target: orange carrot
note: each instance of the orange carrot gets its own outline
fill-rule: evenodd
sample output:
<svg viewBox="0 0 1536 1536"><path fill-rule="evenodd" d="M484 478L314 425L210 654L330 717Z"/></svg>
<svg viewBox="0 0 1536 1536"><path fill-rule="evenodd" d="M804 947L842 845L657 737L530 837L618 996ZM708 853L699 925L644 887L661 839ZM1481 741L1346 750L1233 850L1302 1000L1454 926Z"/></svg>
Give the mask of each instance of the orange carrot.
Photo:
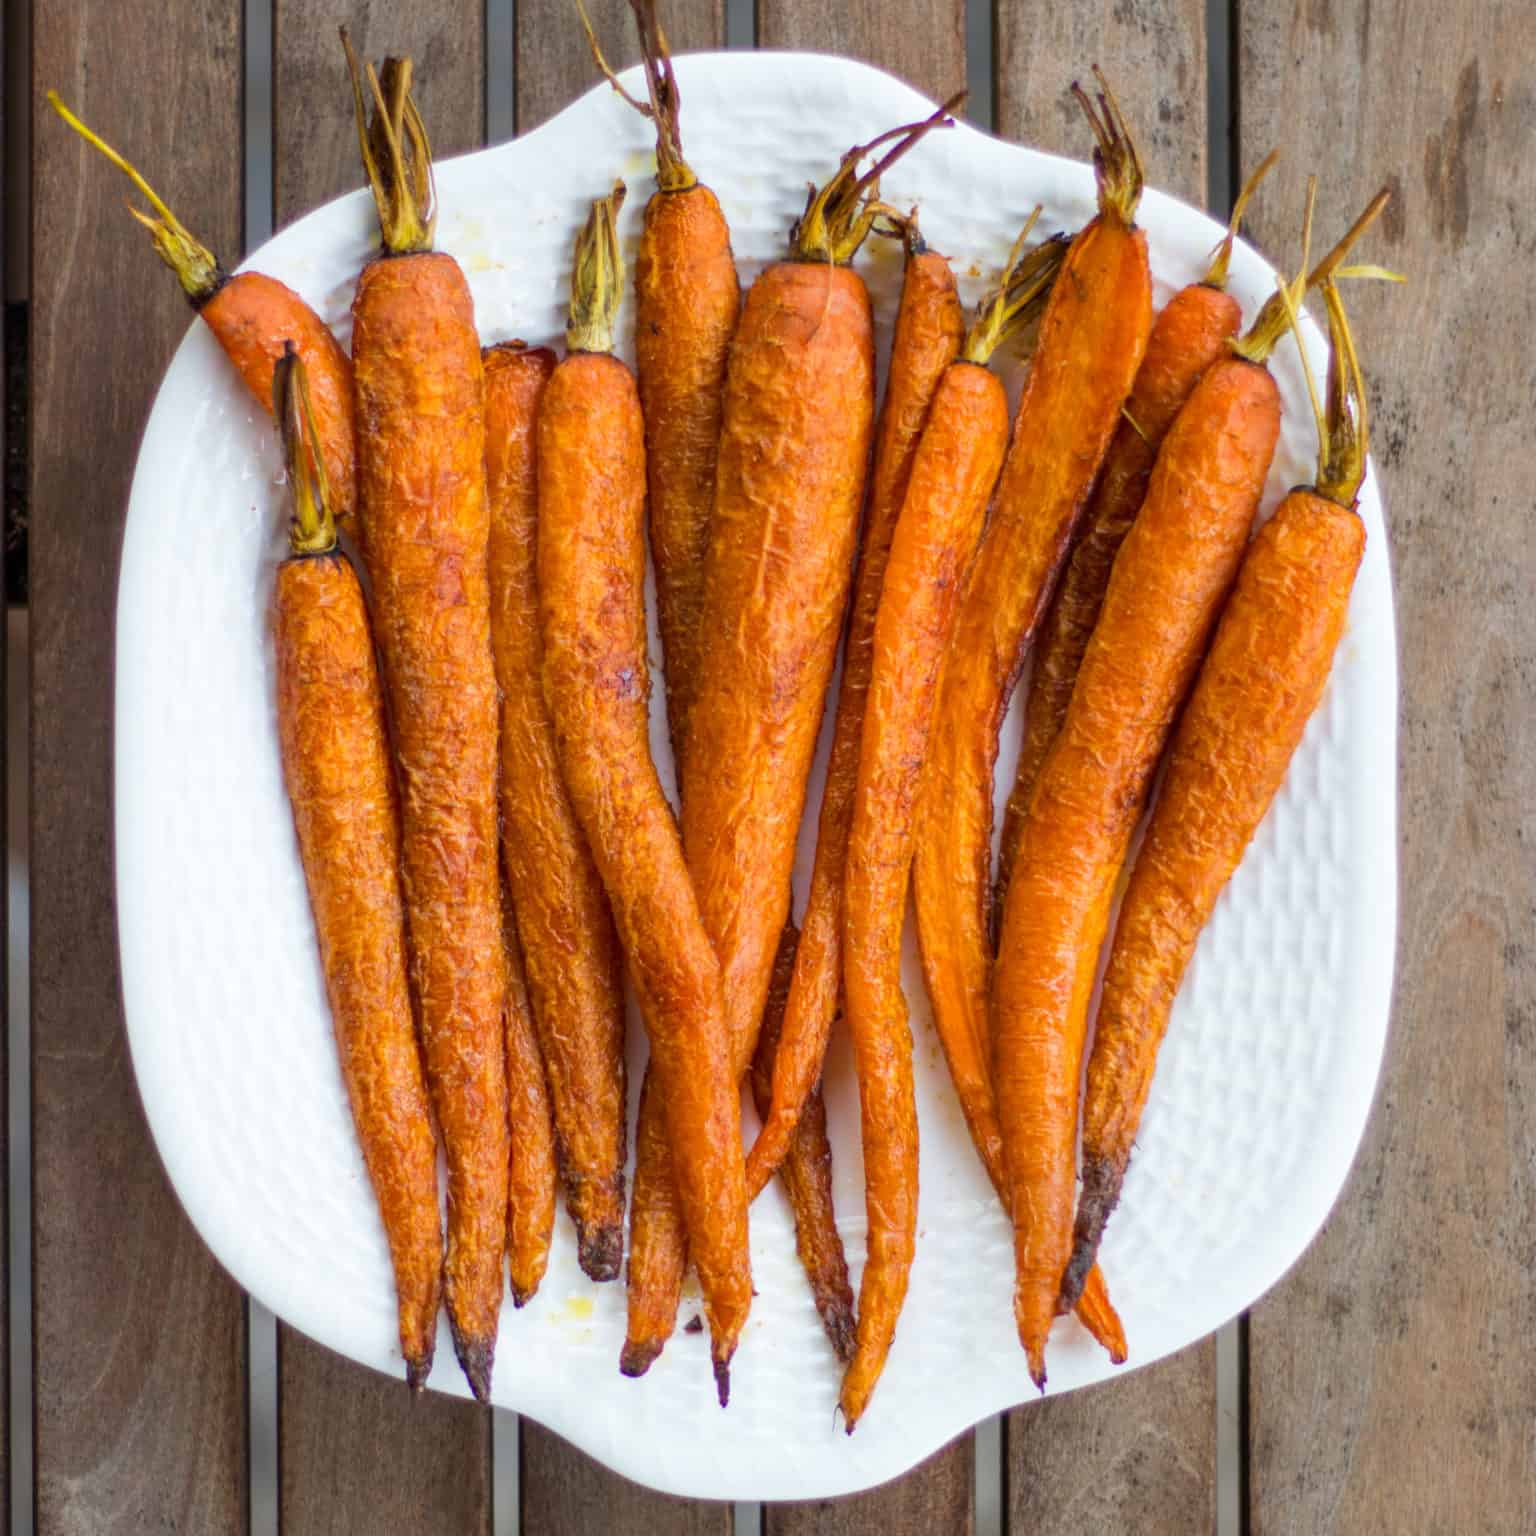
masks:
<svg viewBox="0 0 1536 1536"><path fill-rule="evenodd" d="M370 66L366 74L375 112L368 122L360 66L343 32L352 79L362 157L380 214L385 254L363 267L353 304L359 502L366 527L365 551L402 797L402 866L413 982L429 1080L447 1155L449 1189L446 1301L457 1354L477 1399L489 1395L502 1292L511 1150L505 1065L507 970L497 846L497 693L490 634L482 365L470 290L456 261L431 249L435 215L425 131L410 93L410 60L385 60L383 85Z"/></svg>
<svg viewBox="0 0 1536 1536"><path fill-rule="evenodd" d="M399 881L400 825L386 730L384 703L362 591L348 559L337 547L323 451L302 362L291 348L274 368L273 408L282 429L293 513L291 556L278 566L271 612L276 655L278 738L316 930L340 1060L358 1136L389 1244L398 1295L400 1341L410 1386L420 1391L431 1369L441 1289L442 1242L433 1133L407 983L403 905Z"/></svg>
<svg viewBox="0 0 1536 1536"><path fill-rule="evenodd" d="M1127 889L1111 951L1088 1072L1084 1107L1083 1186L1064 1294L1093 1261L1105 1224L1119 1196L1172 1005L1202 928L1275 797L1328 680L1366 540L1355 506L1366 469L1367 423L1362 375L1335 285L1323 284L1333 342L1327 412L1319 415L1320 451L1317 485L1292 491L1250 545L1172 745L1165 782Z"/></svg>
<svg viewBox="0 0 1536 1536"><path fill-rule="evenodd" d="M623 1249L625 1126L624 1005L619 947L603 886L565 789L544 689L536 571L537 517L536 426L538 407L556 359L551 351L508 343L486 350L486 462L491 521L489 552L492 634L501 698L501 771L502 859L526 968L534 1019L552 1098L566 1201L577 1230L579 1264L588 1276L600 1282L618 1277Z"/></svg>
<svg viewBox="0 0 1536 1536"><path fill-rule="evenodd" d="M999 913L1028 799L1040 766L1063 721L1079 666L1102 603L1113 561L1143 501L1161 440L1206 368L1223 356L1241 326L1241 305L1224 291L1231 250L1243 212L1255 189L1279 157L1275 150L1262 162L1236 199L1226 237L1218 246L1204 279L1177 292L1153 324L1144 358L1109 449L1077 543L1065 567L1034 650L1019 762L1002 829L994 917Z"/></svg>
<svg viewBox="0 0 1536 1536"><path fill-rule="evenodd" d="M913 214L903 225L907 256L885 394L876 431L867 509L849 619L809 897L800 928L794 973L773 1073L773 1099L747 1163L749 1196L755 1197L784 1156L819 1076L841 990L843 880L873 646L874 627L890 544L929 407L942 375L958 354L964 326L954 275L946 258L926 247Z"/></svg>
<svg viewBox="0 0 1536 1536"><path fill-rule="evenodd" d="M261 407L271 411L273 370L291 341L304 365L335 518L346 528L353 513L355 496L353 384L351 362L324 322L298 294L274 278L255 272L228 273L186 229L135 168L74 115L50 89L46 99L61 118L130 180L151 205L153 215L129 206L134 217L149 230L158 254L175 274L194 311L205 321Z"/></svg>
<svg viewBox="0 0 1536 1536"><path fill-rule="evenodd" d="M1077 93L1098 138L1099 214L1075 237L1040 326L1038 344L989 521L966 589L937 710L912 879L924 973L936 1025L972 1138L988 1170L1002 1166L990 1090L988 1008L991 961L990 930L992 787L1000 724L1028 643L1145 351L1151 320L1151 292L1145 236L1132 223L1142 184L1141 165L1112 98L1101 95L1102 119L1082 92Z"/></svg>
<svg viewBox="0 0 1536 1536"><path fill-rule="evenodd" d="M789 906L790 876L809 771L845 608L873 417L873 336L868 291L849 265L879 211L873 200L879 174L945 116L943 109L927 122L898 129L850 152L825 188L813 192L791 238L789 258L767 268L753 284L732 346L719 452L714 520L706 569L698 680L683 747L682 836L705 927L720 959L734 1071L739 1082L751 1064L777 946ZM677 1233L649 1230L669 1204L650 1200L665 1174L638 1165L631 1223L630 1312L623 1368L638 1375L662 1349L676 1314L677 1294L648 1294L641 1286L682 1276ZM644 1120L657 1112L655 1097L645 1094L636 1158L660 1145ZM856 170L864 156L894 137L899 141L861 179Z"/></svg>
<svg viewBox="0 0 1536 1536"><path fill-rule="evenodd" d="M651 1045L650 1093L659 1093L679 1201L703 1290L720 1402L728 1401L730 1361L749 1311L751 1292L738 1079L723 1003L720 969L691 886L677 827L650 756L644 594L645 457L640 403L634 377L610 351L623 274L614 221L624 188L619 183L610 197L597 201L577 244L567 357L546 386L538 424L538 574L547 688L566 785L610 899Z"/></svg>
<svg viewBox="0 0 1536 1536"><path fill-rule="evenodd" d="M910 1032L900 980L901 945L913 841L913 824L934 701L962 584L1004 456L1008 432L1007 399L1001 382L984 366L999 341L1043 300L1063 256L1055 242L1018 257L1035 216L1030 217L997 292L985 302L958 360L946 367L935 391L889 546L873 635L842 906L846 1018L858 1068L867 1211L867 1259L860 1290L856 1350L843 1381L840 1404L850 1434L861 1417L881 1374L902 1308L915 1249L918 1194L918 1134Z"/></svg>

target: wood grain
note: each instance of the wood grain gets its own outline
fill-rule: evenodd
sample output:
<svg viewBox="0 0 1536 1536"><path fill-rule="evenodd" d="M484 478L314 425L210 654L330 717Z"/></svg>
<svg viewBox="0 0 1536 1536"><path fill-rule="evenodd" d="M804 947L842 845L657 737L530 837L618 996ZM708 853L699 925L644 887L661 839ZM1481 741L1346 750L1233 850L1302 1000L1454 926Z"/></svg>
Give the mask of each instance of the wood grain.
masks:
<svg viewBox="0 0 1536 1536"><path fill-rule="evenodd" d="M1072 1530L1078 1536L1133 1528L1150 1536L1213 1529L1216 1491L1215 1344L1208 1340L1113 1385L1029 1404L1009 1415L1006 1443L1009 1530L1022 1533ZM1067 88L1097 61L1110 80L1142 149L1151 183L1204 204L1206 169L1206 53L1204 0L1128 0L1043 7L1020 0L997 0L998 132L1047 150L1087 159L1092 149L1088 127Z"/></svg>
<svg viewBox="0 0 1536 1536"><path fill-rule="evenodd" d="M577 18L573 0L519 0L516 10L515 68L517 128L521 133L539 125L600 81ZM669 45L674 52L715 49L724 43L724 0L669 0L658 7ZM607 60L616 71L640 61L634 25L627 0L588 0L586 7ZM682 124L686 147L687 121L685 99ZM595 167L594 174L600 178L612 168Z"/></svg>
<svg viewBox="0 0 1536 1536"><path fill-rule="evenodd" d="M522 1422L522 1530L525 1536L584 1536L601 1531L604 1536L731 1536L734 1515L731 1504L673 1498L644 1489L609 1471L552 1432L526 1418Z"/></svg>
<svg viewBox="0 0 1536 1536"><path fill-rule="evenodd" d="M349 79L336 25L344 20L360 57L378 64L387 53L413 57L417 94L436 158L443 159L480 146L484 140L484 5L466 0L355 0L340 8L313 0L273 0L273 175L275 218L278 227L330 198L363 185Z"/></svg>
<svg viewBox="0 0 1536 1536"><path fill-rule="evenodd" d="M489 1532L491 1519L490 1416L459 1400L430 1393L412 1402L403 1384L352 1363L279 1325L279 1440L281 1524L286 1536L349 1531L433 1532L444 1530ZM335 28L336 11L317 0L274 0L274 203L279 224L362 181L347 70ZM377 62L387 53L410 54L415 62L418 95L436 156L444 158L482 143L484 89L483 6L463 0L372 0L346 13L351 37L361 57ZM445 1328L438 1349L450 1352Z"/></svg>
<svg viewBox="0 0 1536 1536"><path fill-rule="evenodd" d="M764 1536L910 1536L942 1533L946 1536L970 1536L975 1528L974 1500L975 1486L974 1436L967 1432L910 1473L874 1490L842 1499L767 1505L764 1514Z"/></svg>
<svg viewBox="0 0 1536 1536"><path fill-rule="evenodd" d="M232 259L240 251L240 10L187 4L159 7L150 26L136 8L35 0L33 7L33 248L31 409L32 713L31 912L36 1530L42 1533L244 1530L246 1516L245 1369L242 1297L197 1239L170 1191L143 1121L122 1029L113 907L111 738L113 612L121 528L136 447L159 377L191 319L177 287L124 210L122 180L58 122L41 96L52 85L102 133L135 159L194 231Z"/></svg>
<svg viewBox="0 0 1536 1536"><path fill-rule="evenodd" d="M1206 200L1207 58L1204 0L1090 0L1047 6L1025 0L997 0L996 71L997 133L1036 147L1087 160L1093 147L1088 125L1067 88L1075 78L1088 83L1093 64L1101 66L1123 107L1143 155L1149 183L1203 206Z"/></svg>
<svg viewBox="0 0 1536 1536"><path fill-rule="evenodd" d="M1531 617L1533 443L1528 338L1536 324L1536 288L1522 254L1536 238L1535 13L1499 0L1468 0L1452 12L1415 0L1272 0L1241 8L1240 118L1246 154L1275 138L1287 142L1288 174L1262 209L1256 232L1274 248L1293 244L1304 171L1322 173L1318 230L1329 235L1385 180L1398 199L1362 255L1408 272L1408 289L1350 288L1350 308L1370 381L1374 440L1394 555L1401 663L1399 974L1388 1056L1366 1142L1344 1197L1312 1251L1251 1317L1251 1524L1256 1536L1413 1531L1536 1532L1536 968L1531 921L1536 908L1536 634Z"/></svg>

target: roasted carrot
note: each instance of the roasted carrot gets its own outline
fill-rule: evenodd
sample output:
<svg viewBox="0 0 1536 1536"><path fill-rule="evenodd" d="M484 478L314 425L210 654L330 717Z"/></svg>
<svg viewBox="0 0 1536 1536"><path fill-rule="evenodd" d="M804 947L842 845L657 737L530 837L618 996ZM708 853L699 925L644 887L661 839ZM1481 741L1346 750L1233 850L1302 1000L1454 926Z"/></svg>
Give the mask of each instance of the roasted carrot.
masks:
<svg viewBox="0 0 1536 1536"><path fill-rule="evenodd" d="M566 784L610 899L650 1042L652 1092L659 1092L679 1200L702 1286L720 1402L728 1401L729 1364L750 1307L751 1287L739 1097L718 964L691 885L677 828L649 752L644 577L645 456L640 402L632 373L610 353L623 273L614 221L624 189L596 202L577 245L567 355L545 389L538 425L538 574L546 682Z"/></svg>
<svg viewBox="0 0 1536 1536"><path fill-rule="evenodd" d="M252 271L228 274L211 251L195 239L133 166L70 111L52 89L46 98L60 118L126 176L154 210L150 215L130 205L129 211L149 231L157 252L175 274L192 308L206 323L261 407L271 411L273 370L290 340L304 364L332 502L332 514L346 529L353 512L355 495L353 386L351 361L323 321L298 294L274 278Z"/></svg>
<svg viewBox="0 0 1536 1536"><path fill-rule="evenodd" d="M276 661L278 740L314 919L343 1076L368 1173L377 1197L397 1283L401 1347L411 1388L421 1390L432 1367L440 1295L443 1251L436 1171L436 1149L408 989L399 869L400 824L373 641L360 585L347 557L338 549L321 438L300 356L291 348L273 369L273 409L282 431L292 504L291 555L277 569L272 608Z"/></svg>
<svg viewBox="0 0 1536 1536"><path fill-rule="evenodd" d="M845 1364L852 1358L855 1332L854 1302L843 1245L837 1231L832 1200L831 1159L824 1102L818 1088L807 1101L780 1173L795 1221L797 1251L811 1286L814 1303L838 1360ZM775 1060L793 973L798 934L792 922L783 930L773 972L763 1022L750 1076L754 1100L761 1116L768 1114Z"/></svg>
<svg viewBox="0 0 1536 1536"><path fill-rule="evenodd" d="M1139 371L1107 454L1076 544L1064 568L1034 647L1020 757L1002 828L994 916L999 914L1030 792L1040 766L1063 721L1079 667L1099 611L1114 559L1143 501L1160 443L1203 372L1223 355L1241 327L1241 305L1224 290L1231 250L1244 211L1255 189L1279 157L1275 150L1262 162L1236 199L1226 236L1218 246L1203 279L1178 291L1155 320Z"/></svg>
<svg viewBox="0 0 1536 1536"><path fill-rule="evenodd" d="M647 203L636 262L636 350L638 383L645 420L649 502L649 534L654 566L668 710L675 760L680 766L690 699L697 672L705 564L713 515L716 464L728 357L740 306L740 289L726 220L714 191L700 182L683 155L679 123L680 94L654 0L631 0L642 50L648 101L636 101L620 86L605 60L583 10L588 41L599 68L625 100L656 124L657 189Z"/></svg>
<svg viewBox="0 0 1536 1536"><path fill-rule="evenodd" d="M1075 237L1042 320L1035 355L995 498L962 603L934 726L913 874L919 940L928 995L961 1107L984 1165L1002 1170L990 1089L988 1008L991 962L990 924L993 773L1001 721L1039 615L1141 362L1151 323L1151 292L1145 235L1132 225L1142 186L1142 166L1112 97L1103 92L1098 112L1081 90L1076 92L1098 139L1099 214Z"/></svg>
<svg viewBox="0 0 1536 1536"><path fill-rule="evenodd" d="M1204 924L1272 803L1327 683L1365 544L1365 529L1354 508L1366 470L1367 413L1360 367L1336 288L1324 283L1333 344L1326 415L1319 413L1320 453L1316 486L1292 490L1250 545L1172 744L1165 781L1127 889L1111 949L1088 1072L1083 1115L1083 1184L1064 1292L1093 1261L1107 1220L1118 1199L1174 1000Z"/></svg>
<svg viewBox="0 0 1536 1536"><path fill-rule="evenodd" d="M370 66L366 76L375 107L369 123L358 61L343 33L352 79L362 157L379 211L385 253L362 268L353 304L359 500L367 533L364 543L402 795L402 860L413 982L428 1074L449 1165L446 1302L458 1356L477 1398L489 1397L506 1243L510 1146L504 1036L507 981L497 849L498 714L487 575L488 516L485 491L483 372L470 292L457 262L432 250L435 205L425 131L410 93L410 60L386 59L382 84Z"/></svg>
<svg viewBox="0 0 1536 1536"><path fill-rule="evenodd" d="M487 481L490 510L489 569L493 645L501 697L501 774L502 858L526 968L535 1024L551 1095L566 1202L577 1230L579 1263L588 1277L602 1282L619 1276L623 1248L625 1129L624 1011L621 958L604 889L564 786L544 688L536 568L537 509L536 422L539 403L555 362L553 351L509 343L485 349Z"/></svg>
<svg viewBox="0 0 1536 1536"><path fill-rule="evenodd" d="M906 258L885 393L876 430L867 506L849 619L809 895L800 928L794 975L773 1070L773 1101L746 1165L749 1195L754 1197L784 1157L819 1075L841 994L843 881L873 644L874 625L890 544L922 430L941 376L958 354L965 323L949 260L925 246L914 212L903 224Z"/></svg>
<svg viewBox="0 0 1536 1536"><path fill-rule="evenodd" d="M1026 225L997 291L985 301L957 359L944 370L932 400L889 547L874 629L842 902L845 1013L858 1071L867 1214L867 1258L860 1289L856 1351L842 1383L840 1405L850 1434L862 1416L891 1348L915 1253L918 1194L918 1137L911 1036L900 978L901 948L918 797L934 702L963 581L1007 447L1008 413L1005 389L985 365L996 346L1042 302L1062 261L1062 246L1053 242L1019 256L1039 209Z"/></svg>
<svg viewBox="0 0 1536 1536"><path fill-rule="evenodd" d="M1015 1234L1017 1326L1035 1384L1045 1384L1045 1345L1071 1251L1079 1081L1089 1002L1114 889L1159 758L1232 582L1262 494L1280 429L1280 392L1264 362L1285 328L1285 303L1271 300L1244 338L1202 376L1163 441L1142 508L1122 544L1062 727L1036 778L1005 903L995 980L993 1045L998 1108ZM1323 264L1341 259L1341 246Z"/></svg>
<svg viewBox="0 0 1536 1536"><path fill-rule="evenodd" d="M721 964L733 1069L739 1082L752 1060L780 932L788 915L791 870L812 755L844 613L873 420L873 336L868 292L849 265L880 210L873 201L880 173L946 115L937 115L851 150L824 189L814 190L791 236L789 257L765 269L751 287L730 356L700 634L699 674L683 747L682 835L701 915ZM644 1288L681 1279L680 1232L657 1227L672 1203L651 1198L666 1176L642 1162L661 1142L644 1123L658 1108L655 1095L644 1094L637 1140L636 1189L631 1218L630 1316L622 1366L633 1375L644 1371L670 1336L679 1296ZM891 139L898 141L861 179L858 162Z"/></svg>

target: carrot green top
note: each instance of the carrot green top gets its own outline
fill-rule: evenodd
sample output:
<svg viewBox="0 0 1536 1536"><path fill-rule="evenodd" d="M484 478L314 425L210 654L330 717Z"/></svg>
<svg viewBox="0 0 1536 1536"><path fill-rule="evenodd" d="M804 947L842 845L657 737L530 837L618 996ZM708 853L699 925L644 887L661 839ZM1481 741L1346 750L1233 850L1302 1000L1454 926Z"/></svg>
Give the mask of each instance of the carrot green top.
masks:
<svg viewBox="0 0 1536 1536"><path fill-rule="evenodd" d="M1115 222L1127 229L1133 226L1144 184L1144 173L1139 153L1118 102L1102 72L1095 65L1094 72L1098 87L1097 104L1077 81L1072 83L1071 91L1087 117L1096 141L1093 159L1097 184L1100 216Z"/></svg>
<svg viewBox="0 0 1536 1536"><path fill-rule="evenodd" d="M287 475L291 509L290 546L293 556L324 555L336 549L337 537L324 456L308 388L306 369L291 340L273 367L273 412L279 428Z"/></svg>
<svg viewBox="0 0 1536 1536"><path fill-rule="evenodd" d="M568 349L573 352L609 352L613 349L617 315L623 297L624 265L615 224L626 195L625 183L616 180L609 195L593 202L587 219L576 240L570 308L566 336Z"/></svg>
<svg viewBox="0 0 1536 1536"><path fill-rule="evenodd" d="M1278 146L1270 152L1243 185L1233 206L1226 234L1213 253L1210 265L1200 285L1224 291L1227 282L1231 253L1246 208L1258 186L1281 157Z"/></svg>
<svg viewBox="0 0 1536 1536"><path fill-rule="evenodd" d="M999 283L979 301L975 318L965 337L960 356L963 361L984 365L1002 342L1021 330L1045 303L1063 263L1070 241L1061 234L1026 252L1024 245L1041 212L1039 205L1031 213L1014 244Z"/></svg>
<svg viewBox="0 0 1536 1536"><path fill-rule="evenodd" d="M361 67L345 27L339 29L350 72L361 157L378 211L384 248L395 255L430 251L433 246L436 217L436 197L430 147L423 121L411 95L412 65L410 58L387 57L380 77L371 64ZM374 104L370 122L363 89L365 79Z"/></svg>

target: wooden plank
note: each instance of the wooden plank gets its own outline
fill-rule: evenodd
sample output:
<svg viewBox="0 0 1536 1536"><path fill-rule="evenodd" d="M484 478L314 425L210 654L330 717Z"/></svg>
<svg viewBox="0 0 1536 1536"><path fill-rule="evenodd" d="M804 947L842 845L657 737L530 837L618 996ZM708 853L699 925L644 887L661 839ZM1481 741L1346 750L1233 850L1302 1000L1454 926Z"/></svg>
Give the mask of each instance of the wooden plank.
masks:
<svg viewBox="0 0 1536 1536"><path fill-rule="evenodd" d="M139 162L191 228L231 258L240 251L240 9L179 2L157 6L151 26L136 8L33 0L33 331L31 388L32 724L32 1021L36 1521L40 1533L244 1530L246 1514L245 1364L242 1298L193 1233L169 1189L142 1117L123 1036L113 910L111 736L113 610L120 534L138 438L161 373L190 319L183 300L124 211L122 181L58 122L43 102L42 87L55 86L103 134Z"/></svg>
<svg viewBox="0 0 1536 1536"><path fill-rule="evenodd" d="M415 64L416 95L430 134L434 155L441 160L477 147L484 142L484 5L470 0L372 0L365 6L340 9L310 0L273 0L273 172L275 217L278 228L324 201L362 185L350 86L337 30L338 19L344 19L360 57L378 62L386 54L410 54Z"/></svg>
<svg viewBox="0 0 1536 1536"><path fill-rule="evenodd" d="M583 1536L600 1531L606 1536L731 1536L734 1512L730 1504L672 1498L644 1489L605 1469L557 1435L526 1418L522 1422L522 1529L526 1536Z"/></svg>
<svg viewBox="0 0 1536 1536"><path fill-rule="evenodd" d="M1529 362L1518 343L1536 327L1536 291L1516 254L1536 239L1536 97L1528 64L1536 47L1536 13L1495 0L1470 0L1450 11L1422 0L1269 0L1240 7L1240 118L1246 155L1273 141L1287 145L1286 178L1265 198L1255 230L1271 251L1293 250L1303 173L1322 173L1318 230L1333 231L1386 179L1399 199L1362 254L1410 273L1408 289L1350 288L1350 308L1370 379L1373 435L1393 546L1401 655L1401 847L1399 973L1388 1059L1366 1141L1346 1193L1313 1249L1251 1317L1250 1520L1255 1536L1400 1531L1536 1532L1536 1264L1536 972L1530 938L1536 883L1530 807L1536 803L1536 633L1530 609L1532 445Z"/></svg>
<svg viewBox="0 0 1536 1536"><path fill-rule="evenodd" d="M572 0L519 0L516 10L516 124L521 133L546 120L595 85L599 78L576 19ZM724 44L724 0L670 0L659 7L670 48L676 53L719 48ZM628 0L593 0L586 7L608 60L617 70L640 61Z"/></svg>
<svg viewBox="0 0 1536 1536"><path fill-rule="evenodd" d="M1109 1532L1132 1528L1147 1535L1213 1529L1215 1505L1215 1345L1211 1339L1118 1383L1025 1406L1009 1415L1006 1442L1008 1530L1020 1532ZM1043 7L1020 0L1000 0L997 9L997 116L1000 135L1086 160L1092 147L1086 124L1066 88L1097 62L1110 80L1139 139L1152 183L1203 205L1206 176L1206 57L1204 0L1135 0L1111 7L1083 4Z"/></svg>
<svg viewBox="0 0 1536 1536"><path fill-rule="evenodd" d="M969 1536L974 1530L975 1436L967 1432L910 1473L869 1492L842 1499L767 1505L764 1517L764 1536L910 1536L941 1533L945 1536Z"/></svg>
<svg viewBox="0 0 1536 1536"><path fill-rule="evenodd" d="M432 1393L413 1401L402 1384L337 1357L296 1332L279 1326L279 1422L280 1518L286 1536L364 1530L400 1532L489 1531L491 1520L491 1432L489 1415L465 1402ZM279 225L362 181L347 70L337 35L335 8L312 0L275 0L273 48L274 96L274 205ZM387 53L408 54L415 60L420 102L437 157L458 153L483 143L484 87L483 7L478 0L376 0L348 22L359 56L377 61ZM445 1329L439 1351L450 1351Z"/></svg>

